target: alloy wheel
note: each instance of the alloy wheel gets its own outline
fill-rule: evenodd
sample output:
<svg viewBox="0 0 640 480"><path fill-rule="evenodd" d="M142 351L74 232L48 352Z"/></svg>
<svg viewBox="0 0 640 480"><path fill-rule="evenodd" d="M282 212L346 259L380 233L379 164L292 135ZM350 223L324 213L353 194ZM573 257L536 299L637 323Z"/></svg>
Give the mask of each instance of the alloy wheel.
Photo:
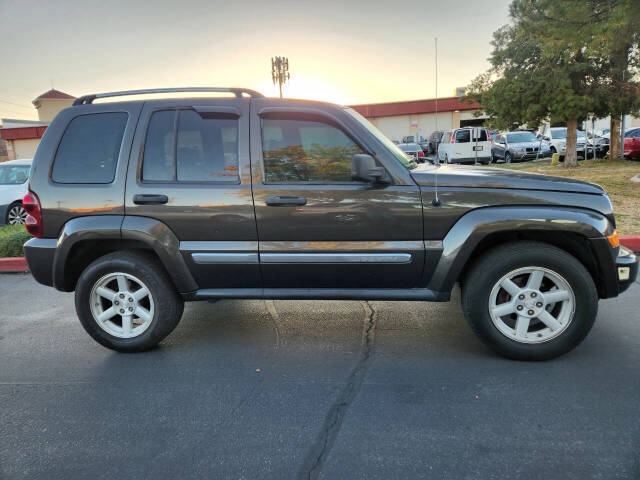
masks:
<svg viewBox="0 0 640 480"><path fill-rule="evenodd" d="M105 275L96 282L92 289L89 299L92 316L98 325L109 334L119 338L132 338L140 335L149 328L153 320L155 311L153 298L149 289L139 278L126 273L116 272Z"/></svg>
<svg viewBox="0 0 640 480"><path fill-rule="evenodd" d="M546 268L530 266L513 270L502 277L493 287L489 297L489 311L493 324L503 335L518 342L530 344L542 343L551 340L564 332L573 319L576 303L574 293L568 282L557 273Z"/></svg>
<svg viewBox="0 0 640 480"><path fill-rule="evenodd" d="M10 225L20 225L25 223L28 214L27 213L22 206L23 205L18 204L10 208L7 214L7 223Z"/></svg>

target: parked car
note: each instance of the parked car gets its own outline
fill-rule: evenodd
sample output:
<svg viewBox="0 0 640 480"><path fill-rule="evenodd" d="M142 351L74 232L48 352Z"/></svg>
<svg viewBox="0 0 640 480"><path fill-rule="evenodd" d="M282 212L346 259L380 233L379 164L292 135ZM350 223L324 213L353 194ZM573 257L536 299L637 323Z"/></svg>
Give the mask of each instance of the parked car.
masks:
<svg viewBox="0 0 640 480"><path fill-rule="evenodd" d="M431 154L436 154L437 152L438 146L441 141L442 136L444 132L439 130L435 130L437 131L432 132L428 139L428 143L429 149L428 153Z"/></svg>
<svg viewBox="0 0 640 480"><path fill-rule="evenodd" d="M411 157L412 160L418 163L424 163L426 158L421 146L416 143L403 143L398 145L401 150Z"/></svg>
<svg viewBox="0 0 640 480"><path fill-rule="evenodd" d="M11 225L24 224L27 214L22 205L22 199L28 190L28 180L32 159L26 159L24 160L13 160L0 163L0 219L2 223Z"/></svg>
<svg viewBox="0 0 640 480"><path fill-rule="evenodd" d="M476 159L476 150L478 163L487 164L491 163L491 138L486 128L479 128L480 134L478 138L473 137L474 127L465 127L453 130L448 130L443 133L442 140L438 148L438 161L446 163L475 163Z"/></svg>
<svg viewBox="0 0 640 480"><path fill-rule="evenodd" d="M551 151L548 143L544 140L537 138L533 132L527 131L514 131L500 134L493 138L493 142L491 150L492 156L492 161L496 162L502 160L507 163L533 160L537 158L547 158L551 156Z"/></svg>
<svg viewBox="0 0 640 480"><path fill-rule="evenodd" d="M415 143L419 144L422 149L424 153L428 154L429 152L429 142L424 137L415 135L416 136L407 136L403 137L402 142L403 143Z"/></svg>
<svg viewBox="0 0 640 480"><path fill-rule="evenodd" d="M605 156L609 150L610 146L610 138L603 136L599 136L595 135L592 142L595 146L596 150L596 156L600 158Z"/></svg>
<svg viewBox="0 0 640 480"><path fill-rule="evenodd" d="M550 149L552 153L559 153L562 158L566 155L566 145L567 127L551 127L549 132L544 134L544 140L550 141ZM586 158L586 154L590 159L593 155L593 146L586 138L585 132L577 129L577 139L576 148L578 157Z"/></svg>
<svg viewBox="0 0 640 480"><path fill-rule="evenodd" d="M640 128L633 128L625 131L624 150L624 156L628 158L640 158Z"/></svg>
<svg viewBox="0 0 640 480"><path fill-rule="evenodd" d="M238 298L269 299L343 299L449 301L455 282L460 283L463 312L474 330L491 348L512 359L544 360L571 350L586 336L595 320L599 298L616 297L636 280L639 259L619 244L611 201L600 186L571 179L488 168L415 164L383 134L353 109L320 102L265 98L254 90L204 88L131 91L82 96L52 120L36 152L24 206L28 213L26 227L34 237L23 247L29 267L36 281L63 291L75 291L75 307L82 326L96 341L109 348L129 352L148 350L164 339L178 325L185 301ZM93 100L130 95L203 90L235 94L235 98L181 98L92 104Z"/></svg>

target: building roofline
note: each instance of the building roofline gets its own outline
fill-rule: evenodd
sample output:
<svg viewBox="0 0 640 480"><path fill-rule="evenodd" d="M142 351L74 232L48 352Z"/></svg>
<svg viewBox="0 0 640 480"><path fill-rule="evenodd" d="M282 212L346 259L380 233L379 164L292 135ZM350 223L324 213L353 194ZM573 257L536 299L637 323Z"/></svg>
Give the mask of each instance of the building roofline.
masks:
<svg viewBox="0 0 640 480"><path fill-rule="evenodd" d="M477 110L481 109L480 105L476 102L470 103L466 102L462 102L462 97L445 97L436 99L425 99L378 103L351 105L351 107L366 117L370 118L416 114L435 113L459 111Z"/></svg>

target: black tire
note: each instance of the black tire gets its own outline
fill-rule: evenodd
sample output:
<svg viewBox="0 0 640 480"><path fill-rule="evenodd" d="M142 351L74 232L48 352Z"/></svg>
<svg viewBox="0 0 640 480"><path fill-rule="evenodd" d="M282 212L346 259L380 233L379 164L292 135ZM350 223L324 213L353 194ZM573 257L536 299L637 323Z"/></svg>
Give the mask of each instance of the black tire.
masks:
<svg viewBox="0 0 640 480"><path fill-rule="evenodd" d="M98 258L83 271L78 280L75 292L75 301L76 311L82 325L89 335L99 343L108 348L122 352L140 352L148 350L154 347L172 332L179 322L183 312L184 302L163 269L152 256L143 253L121 252L115 252ZM120 272L132 275L141 280L151 293L155 306L155 312L148 328L138 336L131 338L120 338L105 331L97 323L91 311L90 299L92 290L97 281L110 273Z"/></svg>
<svg viewBox="0 0 640 480"><path fill-rule="evenodd" d="M474 333L488 346L502 356L516 360L538 361L551 359L572 350L584 339L592 327L596 318L598 305L598 294L592 278L586 268L572 255L554 246L538 242L523 241L506 244L492 249L486 253L473 265L463 281L462 296L462 307L466 318ZM558 274L565 279L573 291L575 298L575 309L572 319L564 331L554 338L542 343L521 343L500 332L492 320L489 311L489 299L492 288L504 275L516 269L529 266L542 267Z"/></svg>
<svg viewBox="0 0 640 480"><path fill-rule="evenodd" d="M505 163L512 163L512 157L511 153L507 152L505 154Z"/></svg>

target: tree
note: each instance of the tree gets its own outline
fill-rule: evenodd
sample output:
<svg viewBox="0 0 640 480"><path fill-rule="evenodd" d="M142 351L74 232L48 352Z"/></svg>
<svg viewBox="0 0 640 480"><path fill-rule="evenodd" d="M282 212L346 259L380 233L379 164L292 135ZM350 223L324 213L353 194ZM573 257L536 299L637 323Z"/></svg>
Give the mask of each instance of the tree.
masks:
<svg viewBox="0 0 640 480"><path fill-rule="evenodd" d="M637 113L640 109L640 83L636 77L640 68L640 9L637 4L637 0L599 0L598 22L594 22L594 34L592 43L590 47L602 60L603 66L606 72L604 86L604 94L610 116L610 158L615 158L620 150L620 119L623 115Z"/></svg>
<svg viewBox="0 0 640 480"><path fill-rule="evenodd" d="M578 123L589 116L606 116L611 108L613 92L610 81L612 66L605 53L612 44L610 40L621 15L630 8L633 0L513 0L510 6L511 23L494 32L490 71L472 81L466 99L480 102L493 125L503 128L526 123L534 128L544 121L562 122L567 124L567 150L564 165L577 166L576 140ZM605 8L608 3L615 3L615 8Z"/></svg>

